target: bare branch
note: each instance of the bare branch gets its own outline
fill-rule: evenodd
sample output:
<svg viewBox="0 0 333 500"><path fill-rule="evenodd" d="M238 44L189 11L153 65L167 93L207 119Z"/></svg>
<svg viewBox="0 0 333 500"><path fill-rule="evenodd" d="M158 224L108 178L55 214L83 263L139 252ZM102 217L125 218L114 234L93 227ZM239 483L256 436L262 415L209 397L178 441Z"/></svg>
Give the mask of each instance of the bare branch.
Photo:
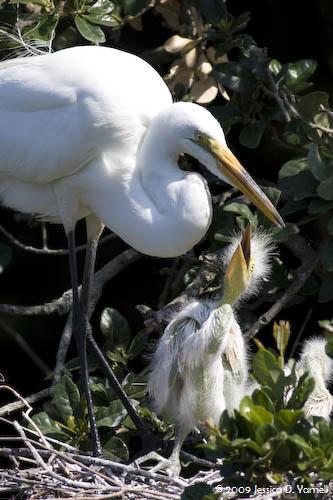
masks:
<svg viewBox="0 0 333 500"><path fill-rule="evenodd" d="M61 256L68 255L68 249L51 249L47 246L43 246L43 248L40 248L25 244L16 239L14 236L1 225L0 226L0 232L5 235L8 240L14 245L22 250L35 254L40 255ZM117 234L111 233L100 239L100 244L104 243L116 238L117 238ZM87 244L83 244L76 247L76 251L78 252L82 251L86 249ZM42 241L45 241L44 237Z"/></svg>
<svg viewBox="0 0 333 500"><path fill-rule="evenodd" d="M4 304L0 304L0 313L15 315L49 315L55 313L61 315L65 315L70 311L72 304L72 291L69 289L64 292L59 298L44 304L27 306L23 305ZM94 292L93 301L96 304L101 295L103 287L111 279L123 269L140 258L142 255L133 249L129 249L124 252L113 259L96 272L94 280ZM82 289L79 286L79 291Z"/></svg>
<svg viewBox="0 0 333 500"><path fill-rule="evenodd" d="M9 414L17 410L24 408L27 405L23 401L19 399L19 400L7 404L1 407L0 408L0 416L4 415ZM46 398L50 396L52 392L51 388L47 388L29 396L29 397L25 398L25 400L28 404L32 404Z"/></svg>

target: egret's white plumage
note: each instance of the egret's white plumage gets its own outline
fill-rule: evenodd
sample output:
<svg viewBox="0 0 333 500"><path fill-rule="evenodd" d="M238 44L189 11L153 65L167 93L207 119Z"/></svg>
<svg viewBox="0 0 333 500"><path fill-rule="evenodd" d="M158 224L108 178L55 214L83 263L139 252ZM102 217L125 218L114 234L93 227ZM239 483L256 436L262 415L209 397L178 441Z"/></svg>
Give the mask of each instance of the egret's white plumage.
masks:
<svg viewBox="0 0 333 500"><path fill-rule="evenodd" d="M299 379L306 371L310 377L314 377L315 385L314 389L304 404L304 412L306 416L320 416L329 419L333 409L333 397L327 387L333 381L333 360L326 354L325 347L327 342L326 339L319 337L314 337L307 340L304 344L296 366L296 374Z"/></svg>
<svg viewBox="0 0 333 500"><path fill-rule="evenodd" d="M203 134L220 147L226 147L224 134L220 125L206 109L191 103L172 103L172 97L163 80L151 66L136 56L114 49L98 47L76 47L51 54L7 61L0 66L0 118L2 125L0 132L0 198L3 204L20 211L34 213L47 220L63 223L67 230L73 228L79 219L93 213L106 225L132 246L145 254L166 257L177 256L187 251L204 236L211 222L211 201L206 182L201 175L182 171L178 167L177 158L182 153L191 154L216 175L225 178L208 146L204 148L194 140L197 133ZM278 223L283 223L268 201L259 190L238 164L234 168L237 175L228 180L254 189L257 204L269 205L268 211ZM237 161L228 152L228 161ZM236 179L238 174L245 177L240 181Z"/></svg>

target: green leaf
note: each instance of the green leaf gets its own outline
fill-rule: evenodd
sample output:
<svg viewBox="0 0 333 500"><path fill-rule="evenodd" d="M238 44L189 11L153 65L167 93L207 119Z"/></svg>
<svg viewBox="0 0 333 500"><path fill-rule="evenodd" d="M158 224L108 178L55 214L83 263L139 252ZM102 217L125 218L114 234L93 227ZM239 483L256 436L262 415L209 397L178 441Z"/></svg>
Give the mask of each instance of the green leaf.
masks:
<svg viewBox="0 0 333 500"><path fill-rule="evenodd" d="M282 321L282 320L278 322L280 323L274 322L273 329L273 336L276 343L277 348L282 359L284 359L286 348L289 342L290 334L291 336L290 323L287 321Z"/></svg>
<svg viewBox="0 0 333 500"><path fill-rule="evenodd" d="M306 441L303 437L298 434L293 434L288 437L289 441L290 441L295 445L303 452L308 456L312 457L311 456L312 448Z"/></svg>
<svg viewBox="0 0 333 500"><path fill-rule="evenodd" d="M96 422L98 427L102 427L113 428L119 426L124 419L127 415L127 411L124 408L122 404L119 400L115 400L110 403L108 407L97 407L95 412L96 416Z"/></svg>
<svg viewBox="0 0 333 500"><path fill-rule="evenodd" d="M287 409L302 409L307 399L313 390L315 386L315 382L313 378L309 377L308 373L304 373L300 378L287 404Z"/></svg>
<svg viewBox="0 0 333 500"><path fill-rule="evenodd" d="M251 149L256 149L259 145L261 141L266 125L264 122L255 122L257 123L252 123L245 126L242 130L239 137L239 142L244 146Z"/></svg>
<svg viewBox="0 0 333 500"><path fill-rule="evenodd" d="M246 67L240 63L236 62L226 62L226 63L215 64L214 73L216 78L219 83L236 92L243 93L251 92L256 89L257 83L251 71Z"/></svg>
<svg viewBox="0 0 333 500"><path fill-rule="evenodd" d="M316 180L320 181L324 181L333 173L332 168L328 166L322 158L319 152L318 146L312 142L309 147L308 158L308 163L311 171Z"/></svg>
<svg viewBox="0 0 333 500"><path fill-rule="evenodd" d="M265 424L271 424L273 420L273 415L263 407L254 404L252 400L249 396L245 396L241 401L239 410L241 415L250 421L253 425L258 426Z"/></svg>
<svg viewBox="0 0 333 500"><path fill-rule="evenodd" d="M308 125L305 121L310 121L322 126L329 127L330 125L330 121L328 116L326 112L320 111L320 107L322 104L325 108L329 108L329 96L326 92L322 92L318 91L302 96L298 101L298 107L301 114L304 118L300 123L301 126L310 139L311 139L315 142L321 142L322 131L313 128Z"/></svg>
<svg viewBox="0 0 333 500"><path fill-rule="evenodd" d="M64 375L61 379L59 383L55 387L53 397L53 401L56 408L63 423L66 424L69 417L81 417L80 393L77 387L72 380L68 375Z"/></svg>
<svg viewBox="0 0 333 500"><path fill-rule="evenodd" d="M131 338L131 334L128 322L118 311L110 307L103 309L100 321L100 327L102 332L107 339L109 348L118 349L120 346L126 349L129 343Z"/></svg>
<svg viewBox="0 0 333 500"><path fill-rule="evenodd" d="M88 21L89 22L94 24L101 25L109 27L119 26L119 21L112 16L111 16L107 14L105 15L101 14L97 14L95 15L83 15L82 17Z"/></svg>
<svg viewBox="0 0 333 500"><path fill-rule="evenodd" d="M127 361L126 357L124 357L120 351L116 350L114 352L112 351L106 351L106 356L112 361L121 365L127 366Z"/></svg>
<svg viewBox="0 0 333 500"><path fill-rule="evenodd" d="M50 418L48 414L44 411L32 416L33 423L34 422L42 433L48 436L51 436L61 441L65 441L69 440L69 435L64 432L56 421Z"/></svg>
<svg viewBox="0 0 333 500"><path fill-rule="evenodd" d="M231 212L243 216L250 221L252 221L254 217L254 215L246 204L240 203L232 202L223 207L223 210L227 212Z"/></svg>
<svg viewBox="0 0 333 500"><path fill-rule="evenodd" d="M320 259L322 264L327 271L333 271L333 240L329 240L320 245L319 250Z"/></svg>
<svg viewBox="0 0 333 500"><path fill-rule="evenodd" d="M92 6L87 9L87 12L92 14L92 15L96 16L100 14L104 15L109 14L114 10L114 4L112 1L108 0L97 0Z"/></svg>
<svg viewBox="0 0 333 500"><path fill-rule="evenodd" d="M278 362L275 356L269 351L265 349L260 349L255 355L253 361L253 374L256 380L262 385L270 387L274 386L281 372Z"/></svg>
<svg viewBox="0 0 333 500"><path fill-rule="evenodd" d="M59 21L60 17L58 13L52 14L47 13L39 18L37 25L33 29L29 30L29 40L37 39L45 41L50 41L53 37Z"/></svg>
<svg viewBox="0 0 333 500"><path fill-rule="evenodd" d="M322 105L326 108L330 107L329 106L329 93L320 91L317 91L310 93L303 96L298 99L298 106L302 115L303 115L306 120L312 121L314 117L318 112L321 105Z"/></svg>
<svg viewBox="0 0 333 500"><path fill-rule="evenodd" d="M294 428L299 421L303 417L303 412L302 410L280 409L274 416L274 424L277 428L280 431L293 432Z"/></svg>
<svg viewBox="0 0 333 500"><path fill-rule="evenodd" d="M103 447L103 452L108 459L118 461L127 461L129 458L129 454L128 449L125 443L118 437L113 436L107 440Z"/></svg>
<svg viewBox="0 0 333 500"><path fill-rule="evenodd" d="M145 330L143 330L135 336L132 342L129 347L128 351L128 355L129 359L133 359L134 358L144 351L144 350L147 346L148 341L149 337L149 333Z"/></svg>
<svg viewBox="0 0 333 500"><path fill-rule="evenodd" d="M288 162L283 165L279 172L279 180L294 176L304 171L308 170L307 158L299 158L297 159L288 161Z"/></svg>
<svg viewBox="0 0 333 500"><path fill-rule="evenodd" d="M9 265L12 259L12 252L11 248L7 245L3 243L0 242L0 274L4 272L4 271Z"/></svg>
<svg viewBox="0 0 333 500"><path fill-rule="evenodd" d="M317 192L319 196L325 200L333 200L333 176L332 174L329 178L322 182L321 182L317 188Z"/></svg>
<svg viewBox="0 0 333 500"><path fill-rule="evenodd" d="M303 89L305 87L300 87L299 84L302 83L309 78L313 74L316 69L317 65L316 61L309 59L304 59L298 61L294 63L288 63L285 67L285 75L284 80L285 84L289 86L294 92L296 92Z"/></svg>
<svg viewBox="0 0 333 500"><path fill-rule="evenodd" d="M282 68L282 64L277 60L276 59L272 59L270 62L268 67L271 72L276 76L279 74Z"/></svg>
<svg viewBox="0 0 333 500"><path fill-rule="evenodd" d="M101 28L90 23L85 19L81 16L75 16L74 21L76 27L81 35L87 40L92 42L96 44L103 43L106 41L104 33Z"/></svg>
<svg viewBox="0 0 333 500"><path fill-rule="evenodd" d="M255 390L252 394L252 398L255 404L263 407L268 411L272 413L274 413L275 410L273 401L271 399L267 393L264 389L260 388L261 389L255 389Z"/></svg>
<svg viewBox="0 0 333 500"><path fill-rule="evenodd" d="M261 446L266 444L268 440L276 435L276 430L274 426L271 424L267 423L262 425L256 429L255 438L257 443Z"/></svg>
<svg viewBox="0 0 333 500"><path fill-rule="evenodd" d="M308 165L307 159L303 158L298 158L300 159L290 161L283 165L279 173L279 177L278 186L282 188L288 193L297 201L307 197L315 195L318 183L313 176Z"/></svg>

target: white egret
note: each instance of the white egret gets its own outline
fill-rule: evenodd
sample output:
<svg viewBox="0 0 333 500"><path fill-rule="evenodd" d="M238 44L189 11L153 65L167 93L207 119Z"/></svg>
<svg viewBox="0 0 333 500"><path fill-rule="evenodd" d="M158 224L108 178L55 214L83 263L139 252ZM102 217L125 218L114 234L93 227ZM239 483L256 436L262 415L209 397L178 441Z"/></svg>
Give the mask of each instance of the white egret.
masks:
<svg viewBox="0 0 333 500"><path fill-rule="evenodd" d="M296 374L298 379L306 372L315 380L315 386L305 403L303 409L306 416L320 416L326 419L329 419L333 409L333 396L326 387L333 379L333 361L325 352L326 340L320 337L313 337L305 342L298 361L296 365Z"/></svg>
<svg viewBox="0 0 333 500"><path fill-rule="evenodd" d="M218 177L238 188L275 224L283 226L283 221L274 207L227 147L222 127L206 109L191 103L172 103L172 97L163 80L153 68L138 57L115 49L89 46L66 49L52 54L9 60L0 66L0 199L4 205L23 212L32 213L44 220L63 224L68 237L73 293L73 330L78 346L95 452L100 453L89 388L85 350L86 336L87 305L98 239L104 224L130 245L144 254L161 257L178 256L192 248L204 235L210 225L212 213L211 201L206 182L199 174L179 170L177 160L182 152L194 157ZM85 216L87 220L88 246L81 303L78 298L74 232L77 221ZM118 387L118 392L136 424L141 425L138 419ZM96 353L100 356L97 346L93 344Z"/></svg>
<svg viewBox="0 0 333 500"><path fill-rule="evenodd" d="M236 237L225 253L224 260L226 268L224 280L224 293L221 301L193 301L177 314L166 328L159 342L153 358L149 377L148 388L157 412L167 417L176 427L174 448L169 459L165 459L154 452L138 459L138 464L149 459L159 460L153 470L164 468L170 476L177 476L180 472L180 464L179 455L183 441L191 430L202 427L207 423L218 425L221 414L226 409L231 412L238 407L241 399L250 391L246 348L240 327L235 317L233 310L239 301L258 291L259 284L269 273L272 247L269 237L263 234L256 234L251 241L250 226L241 238Z"/></svg>

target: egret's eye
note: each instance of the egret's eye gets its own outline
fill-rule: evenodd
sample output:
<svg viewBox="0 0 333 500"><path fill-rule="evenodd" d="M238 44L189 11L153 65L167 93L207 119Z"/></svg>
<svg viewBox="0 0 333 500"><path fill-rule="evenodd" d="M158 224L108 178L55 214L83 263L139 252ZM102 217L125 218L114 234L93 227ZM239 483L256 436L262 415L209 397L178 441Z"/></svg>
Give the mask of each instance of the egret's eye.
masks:
<svg viewBox="0 0 333 500"><path fill-rule="evenodd" d="M198 133L196 135L196 139L198 140L202 140L203 138L202 134Z"/></svg>

